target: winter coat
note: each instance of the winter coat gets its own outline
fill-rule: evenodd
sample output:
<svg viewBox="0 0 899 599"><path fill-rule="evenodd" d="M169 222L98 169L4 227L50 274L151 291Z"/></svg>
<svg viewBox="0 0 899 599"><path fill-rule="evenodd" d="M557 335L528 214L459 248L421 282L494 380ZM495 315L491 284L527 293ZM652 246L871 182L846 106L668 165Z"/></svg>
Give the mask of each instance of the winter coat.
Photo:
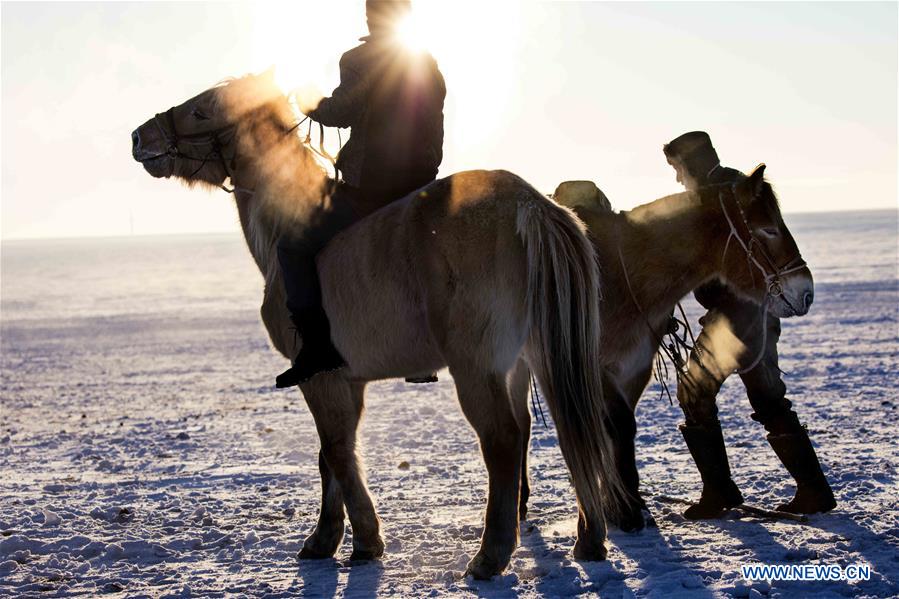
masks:
<svg viewBox="0 0 899 599"><path fill-rule="evenodd" d="M443 129L443 108L446 91L444 79L431 55L425 52L413 52L386 36L372 36L362 38L363 43L345 53L340 60L340 85L309 114L312 119L327 126L352 128L349 140L338 155L337 165L345 182L354 187L373 190L394 189L410 191L434 179L442 159Z"/></svg>

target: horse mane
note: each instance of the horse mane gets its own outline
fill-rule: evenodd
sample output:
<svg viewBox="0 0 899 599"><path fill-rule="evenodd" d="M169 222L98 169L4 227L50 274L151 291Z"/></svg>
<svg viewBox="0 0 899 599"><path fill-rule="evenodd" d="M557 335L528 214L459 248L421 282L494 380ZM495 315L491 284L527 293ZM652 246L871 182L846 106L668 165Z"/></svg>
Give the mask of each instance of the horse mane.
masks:
<svg viewBox="0 0 899 599"><path fill-rule="evenodd" d="M773 186L767 180L763 180L762 197L767 208L772 208L776 209L778 213L781 213L781 207L779 202L779 198L776 193Z"/></svg>
<svg viewBox="0 0 899 599"><path fill-rule="evenodd" d="M236 124L235 145L240 179L232 184L254 190L249 199L244 199L242 219L250 248L267 281L277 269L276 244L278 238L286 232L298 235L328 207L330 183L326 172L309 149L302 142L294 126L298 119L287 98L267 74L229 79L212 88L215 105L226 112L226 121Z"/></svg>

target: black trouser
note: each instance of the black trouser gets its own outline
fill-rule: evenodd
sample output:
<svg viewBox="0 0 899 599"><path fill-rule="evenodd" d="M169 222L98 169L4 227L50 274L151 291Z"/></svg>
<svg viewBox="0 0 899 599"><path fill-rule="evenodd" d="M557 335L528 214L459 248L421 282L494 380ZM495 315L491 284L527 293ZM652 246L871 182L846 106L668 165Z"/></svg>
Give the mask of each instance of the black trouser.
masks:
<svg viewBox="0 0 899 599"><path fill-rule="evenodd" d="M303 313L321 306L321 289L316 264L316 256L335 235L359 220L420 186L414 183L402 186L374 189L360 189L341 183L331 196L329 209L321 211L312 218L310 224L296 234L282 234L278 239L277 252L285 288L288 310L295 321Z"/></svg>
<svg viewBox="0 0 899 599"><path fill-rule="evenodd" d="M699 320L703 328L697 340L697 348L692 353L686 377L678 388L678 398L688 426L717 424L716 396L721 386L734 370L746 367L756 360L764 342L763 354L757 365L747 372L740 374L753 410L752 418L763 424L770 433L788 432L798 425L798 420L791 408L791 403L785 396L786 390L778 365L777 343L781 332L780 320L770 314L763 315L759 305L741 298L722 286L709 297L702 297L704 305L711 309ZM762 330L766 323L767 333Z"/></svg>
<svg viewBox="0 0 899 599"><path fill-rule="evenodd" d="M313 216L309 225L300 231L285 233L279 237L277 246L278 258L286 294L288 310L295 321L300 314L321 304L321 292L315 257L319 251L338 233L358 220L354 206L358 200L359 189L343 185L338 187L331 197L329 209L320 211Z"/></svg>

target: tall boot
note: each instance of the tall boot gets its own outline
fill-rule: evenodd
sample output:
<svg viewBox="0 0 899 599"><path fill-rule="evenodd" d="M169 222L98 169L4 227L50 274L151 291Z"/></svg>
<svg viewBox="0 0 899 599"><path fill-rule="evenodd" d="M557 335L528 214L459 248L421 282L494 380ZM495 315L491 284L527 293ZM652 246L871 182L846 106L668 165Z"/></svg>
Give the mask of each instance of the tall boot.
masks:
<svg viewBox="0 0 899 599"><path fill-rule="evenodd" d="M795 497L790 501L779 506L777 510L800 514L810 514L830 511L837 505L831 488L825 476L805 428L799 425L797 420L798 429L788 433L768 434L767 440L780 460L796 481L797 487Z"/></svg>
<svg viewBox="0 0 899 599"><path fill-rule="evenodd" d="M292 314L291 318L301 335L302 339L302 346L291 368L276 377L276 388L283 388L295 386L307 381L317 374L328 371L332 371L346 366L346 362L337 349L333 345L330 334L330 324L324 309L320 306L305 309L295 318Z"/></svg>
<svg viewBox="0 0 899 599"><path fill-rule="evenodd" d="M742 494L732 479L720 424L716 421L702 425L681 425L680 429L700 473L703 484L702 494L698 503L685 510L684 517L691 520L719 518L726 509L740 505L743 501Z"/></svg>

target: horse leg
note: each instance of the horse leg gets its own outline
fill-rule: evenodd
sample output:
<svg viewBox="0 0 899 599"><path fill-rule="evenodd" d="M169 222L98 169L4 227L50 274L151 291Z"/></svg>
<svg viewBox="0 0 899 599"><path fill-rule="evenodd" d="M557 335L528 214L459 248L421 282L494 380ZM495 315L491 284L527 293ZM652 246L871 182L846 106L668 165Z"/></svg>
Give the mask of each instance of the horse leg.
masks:
<svg viewBox="0 0 899 599"><path fill-rule="evenodd" d="M462 411L477 433L489 476L487 509L480 550L468 564L467 572L477 579L487 579L502 572L509 562L518 540L519 498L523 437L513 410L505 376L489 373L470 362L461 366L450 363L450 371L455 381Z"/></svg>
<svg viewBox="0 0 899 599"><path fill-rule="evenodd" d="M519 360L512 372L509 379L509 389L516 420L522 435L519 510L519 521L525 521L527 513L527 504L530 494L528 470L528 455L531 427L531 416L528 404L528 399L530 384L530 373L525 360Z"/></svg>
<svg viewBox="0 0 899 599"><path fill-rule="evenodd" d="M340 487L325 459L324 452L319 451L319 468L322 480L322 502L318 522L312 534L305 540L304 545L299 554L299 559L319 559L333 557L343 539L345 515L343 497Z"/></svg>
<svg viewBox="0 0 899 599"><path fill-rule="evenodd" d="M314 418L321 442L321 453L328 471L338 485L353 531L353 547L352 560L378 559L383 553L384 543L380 535L380 524L367 489L356 452L356 435L363 408L364 396L364 384L349 383L336 374L322 373L301 386ZM323 494L325 501L322 507L323 512L327 511L331 523L337 510L334 506L336 496ZM313 532L312 543L319 541ZM327 539L333 543L333 536Z"/></svg>
<svg viewBox="0 0 899 599"><path fill-rule="evenodd" d="M628 532L640 530L646 525L643 515L646 504L640 494L639 485L639 476L636 463L634 438L636 433L635 408L652 375L652 361L650 356L643 368L637 369L635 373L621 379L616 379L603 372L603 387L605 396L611 398L609 414L610 426L614 439L616 464L621 478L630 496L631 500L624 512L609 519L622 530Z"/></svg>
<svg viewBox="0 0 899 599"><path fill-rule="evenodd" d="M630 532L642 530L645 525L642 510L645 504L640 496L639 487L639 478L635 455L635 446L636 424L634 414L629 404L612 384L608 384L604 376L604 394L610 405L609 418L610 422L608 429L612 431L615 449L615 461L619 472L630 499L625 509L615 517L609 519L623 531Z"/></svg>

